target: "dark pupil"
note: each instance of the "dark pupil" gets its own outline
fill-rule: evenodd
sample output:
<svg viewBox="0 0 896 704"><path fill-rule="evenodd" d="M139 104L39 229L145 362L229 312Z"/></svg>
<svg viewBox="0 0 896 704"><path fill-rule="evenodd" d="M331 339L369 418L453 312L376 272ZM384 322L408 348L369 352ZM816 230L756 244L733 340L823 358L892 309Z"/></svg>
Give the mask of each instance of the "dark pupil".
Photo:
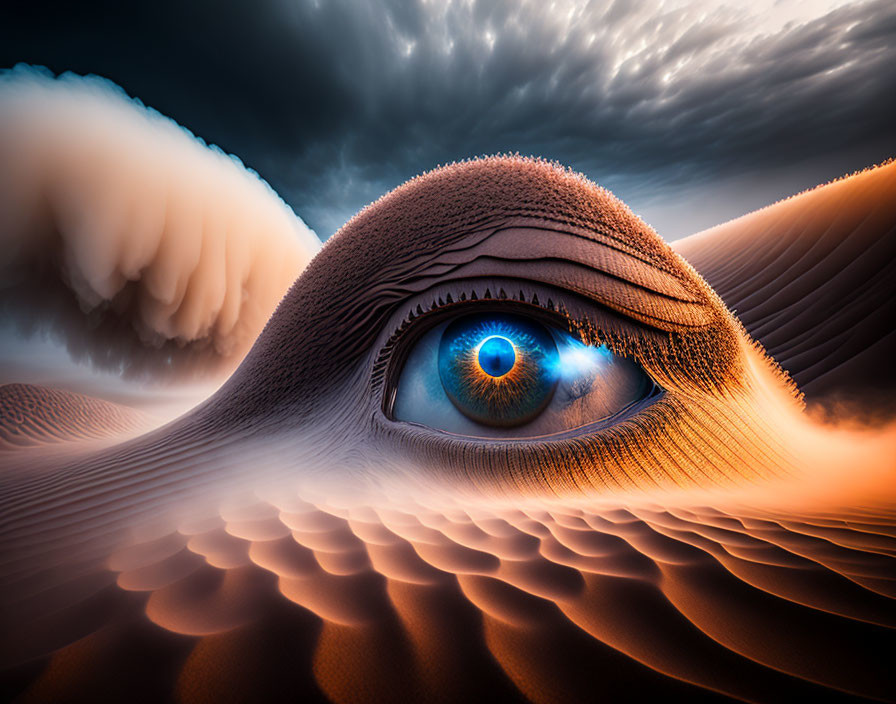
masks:
<svg viewBox="0 0 896 704"><path fill-rule="evenodd" d="M485 341L480 347L478 358L479 365L485 373L493 377L500 377L508 373L514 367L516 356L513 345L505 338L496 336Z"/></svg>

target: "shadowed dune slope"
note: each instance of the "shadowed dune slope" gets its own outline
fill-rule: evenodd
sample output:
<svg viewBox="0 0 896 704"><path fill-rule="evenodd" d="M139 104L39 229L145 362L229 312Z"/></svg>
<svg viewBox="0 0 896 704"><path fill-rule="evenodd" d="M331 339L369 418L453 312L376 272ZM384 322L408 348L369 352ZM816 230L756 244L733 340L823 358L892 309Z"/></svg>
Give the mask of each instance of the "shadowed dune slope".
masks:
<svg viewBox="0 0 896 704"><path fill-rule="evenodd" d="M114 437L127 434L146 427L149 419L137 410L73 392L29 384L5 384L0 387L0 450L8 450L60 442Z"/></svg>
<svg viewBox="0 0 896 704"><path fill-rule="evenodd" d="M673 247L696 268L740 319L750 333L792 375L811 403L841 401L895 411L896 371L892 363L896 350L894 290L896 283L896 162L890 162L804 193L674 243Z"/></svg>

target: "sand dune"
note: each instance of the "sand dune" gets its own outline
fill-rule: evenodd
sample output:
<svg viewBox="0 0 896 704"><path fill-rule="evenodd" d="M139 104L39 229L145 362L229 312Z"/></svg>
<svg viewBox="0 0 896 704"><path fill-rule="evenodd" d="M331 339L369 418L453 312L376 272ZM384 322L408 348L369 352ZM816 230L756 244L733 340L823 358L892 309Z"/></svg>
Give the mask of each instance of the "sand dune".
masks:
<svg viewBox="0 0 896 704"><path fill-rule="evenodd" d="M892 361L896 353L896 332L892 329L896 314L896 161L817 188L677 242L673 245L702 275L737 315L753 337L790 373L810 401L847 401L853 412L877 408L896 412L896 373Z"/></svg>
<svg viewBox="0 0 896 704"><path fill-rule="evenodd" d="M151 420L139 411L106 401L67 391L30 384L0 384L0 451L63 442L90 440L126 436L149 426Z"/></svg>

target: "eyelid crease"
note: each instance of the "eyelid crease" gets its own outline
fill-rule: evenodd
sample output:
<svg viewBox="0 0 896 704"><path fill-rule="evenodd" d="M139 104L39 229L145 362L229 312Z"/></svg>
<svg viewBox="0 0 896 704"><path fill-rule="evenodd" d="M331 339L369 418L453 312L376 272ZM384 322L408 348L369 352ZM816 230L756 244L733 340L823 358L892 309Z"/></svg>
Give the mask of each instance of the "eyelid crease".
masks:
<svg viewBox="0 0 896 704"><path fill-rule="evenodd" d="M705 303L705 299L699 292L688 288L686 279L679 278L653 262L607 244L570 232L539 227L514 226L496 230L490 235L471 247L460 252L448 252L437 261L459 264L484 255L507 260L560 260L582 265L666 297L690 303Z"/></svg>
<svg viewBox="0 0 896 704"><path fill-rule="evenodd" d="M549 220L551 227L545 227L542 221L531 218L512 218L486 228L473 230L435 250L421 252L385 263L379 273L379 285L370 288L369 293L386 288L398 288L399 284L444 274L453 266L474 260L481 252L498 257L532 259L565 259L606 273L667 297L694 303L708 302L704 293L690 277L678 275L673 262L663 260L636 249L619 240L592 230L567 226L563 229Z"/></svg>
<svg viewBox="0 0 896 704"><path fill-rule="evenodd" d="M501 270L499 275L545 285L585 298L593 303L602 305L639 323L653 327L664 332L682 332L711 326L717 322L713 310L705 303L693 303L670 298L647 290L603 272L573 262L553 260L497 260L493 257L484 256L457 268L452 274L459 278L470 279L495 275L497 267L495 262L499 261ZM548 264L552 265L550 275L545 274Z"/></svg>
<svg viewBox="0 0 896 704"><path fill-rule="evenodd" d="M462 246L447 246L441 252L421 254L418 260L407 259L399 270L388 266L379 281L368 290L368 296L379 301L396 300L420 292L446 278L477 278L485 276L504 276L529 280L567 290L601 304L646 325L668 332L682 332L719 323L719 313L699 283L675 268L674 253L668 261L657 257L656 253L641 252L606 235L578 228L555 229L561 225L546 226L545 219L512 218L499 225L468 233Z"/></svg>
<svg viewBox="0 0 896 704"><path fill-rule="evenodd" d="M448 270L444 262L438 264L438 273L421 273L402 282L402 286L379 285L375 294L381 298L402 299L441 286L450 286L456 280L502 278L551 287L561 296L563 292L586 299L592 304L602 305L638 323L652 327L663 332L686 332L714 325L718 322L716 313L707 302L695 302L673 298L579 263L545 258L534 260L507 260L484 254Z"/></svg>
<svg viewBox="0 0 896 704"><path fill-rule="evenodd" d="M674 250L666 245L667 251L635 247L624 235L607 224L596 222L587 227L581 224L577 225L567 220L552 217L537 209L529 211L523 208L515 213L505 213L475 222L466 222L455 229L440 232L437 245L423 250L411 250L385 264L381 272L382 278L387 278L394 273L407 273L407 263L416 260L424 268L441 258L467 252L500 233L509 230L532 230L564 235L578 240L587 247L589 242L635 260L639 263L674 277L676 271Z"/></svg>

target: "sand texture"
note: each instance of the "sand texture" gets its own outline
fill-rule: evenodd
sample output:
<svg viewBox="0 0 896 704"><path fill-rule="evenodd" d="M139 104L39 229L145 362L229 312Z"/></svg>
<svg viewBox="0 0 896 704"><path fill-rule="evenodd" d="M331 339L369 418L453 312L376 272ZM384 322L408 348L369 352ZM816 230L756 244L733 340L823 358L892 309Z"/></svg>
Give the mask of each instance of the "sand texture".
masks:
<svg viewBox="0 0 896 704"><path fill-rule="evenodd" d="M143 413L128 407L76 393L32 384L0 384L0 451L18 449L62 442L72 442L125 436L149 425L149 420Z"/></svg>
<svg viewBox="0 0 896 704"><path fill-rule="evenodd" d="M896 411L896 368L891 361L896 357L896 298L893 291L896 278L896 161L793 197L675 243L673 247L693 265L737 315L746 328L793 377L810 401L849 401L853 411Z"/></svg>

